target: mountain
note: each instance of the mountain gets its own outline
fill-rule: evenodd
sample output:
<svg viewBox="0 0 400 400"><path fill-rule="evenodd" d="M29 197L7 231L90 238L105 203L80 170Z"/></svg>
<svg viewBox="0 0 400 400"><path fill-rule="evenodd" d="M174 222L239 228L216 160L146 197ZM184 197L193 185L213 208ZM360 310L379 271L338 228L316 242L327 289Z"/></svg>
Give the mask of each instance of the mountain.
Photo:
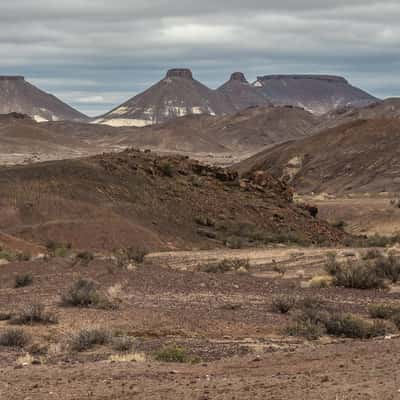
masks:
<svg viewBox="0 0 400 400"><path fill-rule="evenodd" d="M206 166L182 156L161 157L154 154L130 149L120 153L101 154L93 157L0 168L0 232L18 238L41 244L51 240L72 244L76 248L107 250L133 246L141 248L154 249L223 247L240 241L244 246L266 243L273 241L298 240L304 242L340 241L346 236L343 232L312 216L305 209L293 203L291 189L268 174L258 174L241 182L235 173L218 168Z"/></svg>
<svg viewBox="0 0 400 400"><path fill-rule="evenodd" d="M347 106L361 107L375 103L380 100L361 90L350 85L347 80L342 77L325 75L269 75L258 77L253 86L260 89L263 94L274 104L291 105L302 107L316 114L323 114L333 110Z"/></svg>
<svg viewBox="0 0 400 400"><path fill-rule="evenodd" d="M242 72L234 72L231 76L228 82L227 82L217 89L217 91L225 96L233 105L236 110L241 110L249 107L271 105L271 102L265 97L260 89L256 87L251 85L247 80L245 76Z"/></svg>
<svg viewBox="0 0 400 400"><path fill-rule="evenodd" d="M88 120L88 117L64 103L54 96L39 89L28 82L21 76L0 76L0 114L6 114L14 112L18 113L27 114L39 122L48 121L70 120L79 121L83 121Z"/></svg>
<svg viewBox="0 0 400 400"><path fill-rule="evenodd" d="M320 193L324 192L335 194L358 193L376 193L385 192L398 193L400 189L400 159L399 155L400 131L400 119L372 119L354 121L327 130L307 138L296 141L285 143L264 151L239 164L236 168L241 174L245 175L260 170L266 170L290 183L300 193Z"/></svg>
<svg viewBox="0 0 400 400"><path fill-rule="evenodd" d="M173 69L168 71L164 79L163 79L144 92L134 97L108 113L96 119L94 122L114 126L134 126L141 127L167 121L175 118L193 114L199 114L220 115L235 112L234 106L229 102L227 98L220 93L207 87L194 79L192 73L189 69Z"/></svg>

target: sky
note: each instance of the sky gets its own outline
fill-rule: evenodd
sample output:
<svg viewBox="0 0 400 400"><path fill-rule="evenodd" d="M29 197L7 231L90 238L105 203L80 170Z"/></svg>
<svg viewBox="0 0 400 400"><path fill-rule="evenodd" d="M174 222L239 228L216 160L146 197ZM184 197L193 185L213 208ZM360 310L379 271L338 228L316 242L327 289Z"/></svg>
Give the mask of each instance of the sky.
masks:
<svg viewBox="0 0 400 400"><path fill-rule="evenodd" d="M214 89L224 83L233 71L243 71L251 82L261 75L274 74L318 73L343 75L354 85L360 87L381 98L400 95L400 1L338 0L179 0L0 0L0 75L23 75L31 82L91 116L99 115L113 108L163 78L167 69L175 67L186 67L192 69L194 77Z"/></svg>

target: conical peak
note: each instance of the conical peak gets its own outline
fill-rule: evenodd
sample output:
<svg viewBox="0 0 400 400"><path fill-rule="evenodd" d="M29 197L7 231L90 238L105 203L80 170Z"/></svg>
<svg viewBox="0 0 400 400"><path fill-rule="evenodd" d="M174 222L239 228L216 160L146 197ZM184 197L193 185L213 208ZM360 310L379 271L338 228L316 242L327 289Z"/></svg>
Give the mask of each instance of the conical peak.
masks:
<svg viewBox="0 0 400 400"><path fill-rule="evenodd" d="M231 76L230 81L239 81L244 83L248 83L248 82L245 76L242 72L234 72Z"/></svg>
<svg viewBox="0 0 400 400"><path fill-rule="evenodd" d="M178 68L176 69L170 69L167 73L166 77L169 78L174 77L178 77L188 79L193 79L193 77L192 73L190 69Z"/></svg>

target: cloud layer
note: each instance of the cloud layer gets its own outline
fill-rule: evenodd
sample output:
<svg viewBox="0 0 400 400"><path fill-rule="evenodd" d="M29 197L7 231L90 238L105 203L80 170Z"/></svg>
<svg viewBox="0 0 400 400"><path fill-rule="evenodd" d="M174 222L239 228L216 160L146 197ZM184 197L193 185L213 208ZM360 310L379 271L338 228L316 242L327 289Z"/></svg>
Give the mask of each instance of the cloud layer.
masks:
<svg viewBox="0 0 400 400"><path fill-rule="evenodd" d="M257 76L272 73L327 73L344 75L353 83L381 97L400 95L400 77L398 73L400 62L400 5L399 1L338 0L331 4L317 0L241 0L185 1L149 0L145 1L129 0L14 0L2 6L0 17L0 74L23 74L34 83L84 112L94 115L105 112L160 79L168 68L184 66L192 69L196 78L213 87L221 85L235 69L245 72L250 80Z"/></svg>

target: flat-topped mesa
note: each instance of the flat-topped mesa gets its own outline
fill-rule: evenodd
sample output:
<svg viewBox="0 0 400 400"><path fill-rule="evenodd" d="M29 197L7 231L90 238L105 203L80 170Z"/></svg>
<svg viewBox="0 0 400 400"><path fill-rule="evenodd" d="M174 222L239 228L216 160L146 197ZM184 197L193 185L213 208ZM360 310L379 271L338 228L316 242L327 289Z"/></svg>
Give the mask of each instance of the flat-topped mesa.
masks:
<svg viewBox="0 0 400 400"><path fill-rule="evenodd" d="M0 76L0 81L23 81L25 80L24 76Z"/></svg>
<svg viewBox="0 0 400 400"><path fill-rule="evenodd" d="M248 82L245 76L242 72L235 72L231 74L230 81L237 81L245 83L249 83Z"/></svg>
<svg viewBox="0 0 400 400"><path fill-rule="evenodd" d="M176 77L188 79L193 80L193 76L191 70L189 69L181 68L178 68L174 69L170 69L167 73L166 77L169 78Z"/></svg>
<svg viewBox="0 0 400 400"><path fill-rule="evenodd" d="M340 76L330 75L308 75L302 74L304 75L271 75L261 76L257 78L258 81L275 80L291 79L296 80L305 79L314 80L318 80L331 82L346 83L347 85L348 81L346 79Z"/></svg>

